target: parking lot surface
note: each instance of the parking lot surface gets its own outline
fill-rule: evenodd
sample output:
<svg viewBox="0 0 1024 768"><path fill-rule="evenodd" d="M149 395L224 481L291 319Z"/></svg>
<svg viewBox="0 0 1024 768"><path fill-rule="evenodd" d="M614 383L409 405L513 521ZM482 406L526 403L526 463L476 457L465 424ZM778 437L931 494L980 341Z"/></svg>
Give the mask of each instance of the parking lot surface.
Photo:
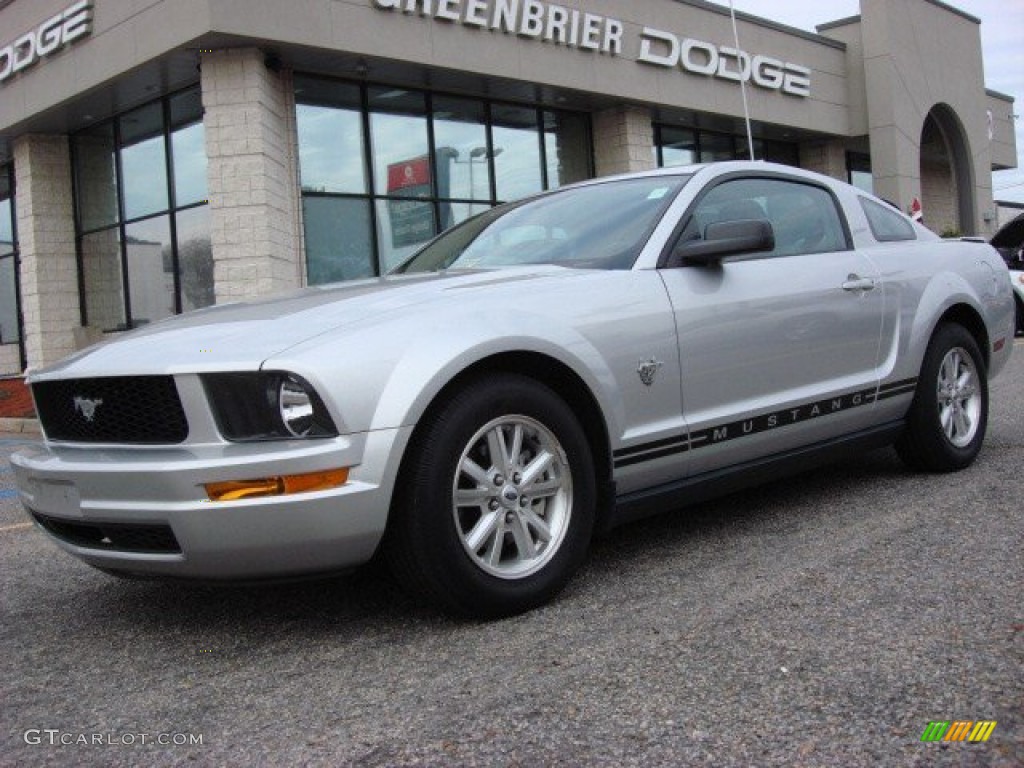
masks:
<svg viewBox="0 0 1024 768"><path fill-rule="evenodd" d="M7 456L31 436L0 436L0 765L483 765L487 766L834 765L1024 765L1024 406L1024 347L1019 341L1009 368L993 383L989 435L977 464L966 472L942 476L911 474L889 450L616 530L596 544L584 569L555 603L529 614L495 623L457 622L413 602L376 569L328 580L262 587L213 588L115 580L63 554L28 523L14 496ZM921 741L931 721L997 721L987 743Z"/></svg>

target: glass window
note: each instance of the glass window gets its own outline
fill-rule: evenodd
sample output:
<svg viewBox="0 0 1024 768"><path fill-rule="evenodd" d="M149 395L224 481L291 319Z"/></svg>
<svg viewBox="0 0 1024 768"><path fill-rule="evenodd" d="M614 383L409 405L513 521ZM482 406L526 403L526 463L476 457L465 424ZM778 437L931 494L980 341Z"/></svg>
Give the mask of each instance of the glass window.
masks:
<svg viewBox="0 0 1024 768"><path fill-rule="evenodd" d="M296 106L302 190L306 191L362 194L368 191L366 177L363 129L360 90L355 86L304 78L298 78L296 84L296 97L304 101Z"/></svg>
<svg viewBox="0 0 1024 768"><path fill-rule="evenodd" d="M106 331L125 330L127 326L124 303L120 237L118 228L111 228L83 236L80 241L80 249L85 297L85 307L88 324Z"/></svg>
<svg viewBox="0 0 1024 768"><path fill-rule="evenodd" d="M436 174L439 198L446 199L475 200L489 201L491 197L490 155L487 142L485 106L482 102L436 96L433 103Z"/></svg>
<svg viewBox="0 0 1024 768"><path fill-rule="evenodd" d="M0 255L0 344L7 344L19 341L18 306L16 291L17 284L15 272L17 261L13 254Z"/></svg>
<svg viewBox="0 0 1024 768"><path fill-rule="evenodd" d="M76 187L77 214L81 231L90 231L117 223L119 219L118 208L118 187L116 171L116 156L113 123L108 122L87 129L75 135L72 141Z"/></svg>
<svg viewBox="0 0 1024 768"><path fill-rule="evenodd" d="M697 163L750 159L749 144L746 136L699 131L694 129L660 125L655 130L656 150L660 150L660 162L663 167L679 166ZM797 143L753 138L754 155L758 159L795 166L799 166L799 156Z"/></svg>
<svg viewBox="0 0 1024 768"><path fill-rule="evenodd" d="M13 253L14 249L13 214L13 207L10 197L5 197L1 188L0 191L0 255ZM4 175L4 169L0 166L0 175Z"/></svg>
<svg viewBox="0 0 1024 768"><path fill-rule="evenodd" d="M547 165L547 187L551 189L587 179L592 176L590 150L589 120L584 115L561 112L544 112L543 117L544 123L545 157Z"/></svg>
<svg viewBox="0 0 1024 768"><path fill-rule="evenodd" d="M501 199L514 199L592 176L592 150L588 115L497 104L488 101L389 87L338 83L326 79L300 76L295 81L308 282L314 284L386 272L438 233L490 208Z"/></svg>
<svg viewBox="0 0 1024 768"><path fill-rule="evenodd" d="M773 179L747 178L723 182L709 191L695 208L681 235L681 240L701 239L708 225L716 222L766 218L772 225L777 247L768 256L784 256L844 250L848 248L845 232L836 204L829 192L815 185Z"/></svg>
<svg viewBox="0 0 1024 768"><path fill-rule="evenodd" d="M912 240L918 239L910 221L905 218L902 213L867 198L859 197L860 203L868 220L869 225L876 240L882 242Z"/></svg>
<svg viewBox="0 0 1024 768"><path fill-rule="evenodd" d="M176 227L178 262L178 268L180 277L181 305L182 312L209 306L215 303L214 276L214 267L210 231L210 212L208 206L199 206L180 211L176 215Z"/></svg>
<svg viewBox="0 0 1024 768"><path fill-rule="evenodd" d="M373 261L372 223L369 200L343 197L327 197L308 195L303 197L304 226L308 284L315 285L372 276L376 273Z"/></svg>
<svg viewBox="0 0 1024 768"><path fill-rule="evenodd" d="M425 98L423 94L397 89L371 88L369 92L370 119L375 191L379 194L398 197L427 198L433 196L431 175Z"/></svg>
<svg viewBox="0 0 1024 768"><path fill-rule="evenodd" d="M770 162L774 162L792 166L799 167L799 154L798 145L794 143L775 141L764 141L764 154L758 156Z"/></svg>
<svg viewBox="0 0 1024 768"><path fill-rule="evenodd" d="M704 163L736 159L733 137L729 135L710 133L700 133L700 161Z"/></svg>
<svg viewBox="0 0 1024 768"><path fill-rule="evenodd" d="M125 115L120 119L121 141L121 164L124 189L124 215L128 220L168 209L166 153L163 129L162 104L158 102L146 106Z"/></svg>
<svg viewBox="0 0 1024 768"><path fill-rule="evenodd" d="M870 157L867 153L847 152L847 159L848 182L859 189L873 195L873 176L871 166Z"/></svg>
<svg viewBox="0 0 1024 768"><path fill-rule="evenodd" d="M120 330L158 320L171 314L209 305L214 301L213 274L207 184L207 161L200 88L193 87L153 102L72 136L79 257L81 273L83 322L106 331ZM122 174L119 188L117 174L118 160ZM124 221L119 221L118 210L123 211ZM181 292L175 292L175 275Z"/></svg>
<svg viewBox="0 0 1024 768"><path fill-rule="evenodd" d="M696 134L694 130L686 129L662 127L660 131L660 135L662 154L662 166L668 167L693 164L698 162Z"/></svg>
<svg viewBox="0 0 1024 768"><path fill-rule="evenodd" d="M650 234L689 177L680 176L620 180L557 191L526 202L489 211L448 232L422 251L401 271L412 272L545 263L592 269L627 269L631 267Z"/></svg>
<svg viewBox="0 0 1024 768"><path fill-rule="evenodd" d="M494 159L498 200L507 201L529 196L543 190L542 170L537 110L508 106L495 106L492 111L494 123L492 131Z"/></svg>
<svg viewBox="0 0 1024 768"><path fill-rule="evenodd" d="M129 283L129 294L133 327L156 321L175 314L174 265L171 244L169 216L163 215L127 225L125 229L125 249Z"/></svg>
<svg viewBox="0 0 1024 768"><path fill-rule="evenodd" d="M201 95L198 87L175 95L169 99L175 202L175 206L183 206L206 201L208 197L207 186L207 164Z"/></svg>
<svg viewBox="0 0 1024 768"><path fill-rule="evenodd" d="M8 165L0 164L0 344L10 344L18 342L20 338L19 319L19 305L16 249L12 187L12 168Z"/></svg>
<svg viewBox="0 0 1024 768"><path fill-rule="evenodd" d="M434 208L432 203L412 200L378 200L376 209L378 225L378 241L381 254L381 267L383 272L387 272L399 264L437 234L434 218Z"/></svg>

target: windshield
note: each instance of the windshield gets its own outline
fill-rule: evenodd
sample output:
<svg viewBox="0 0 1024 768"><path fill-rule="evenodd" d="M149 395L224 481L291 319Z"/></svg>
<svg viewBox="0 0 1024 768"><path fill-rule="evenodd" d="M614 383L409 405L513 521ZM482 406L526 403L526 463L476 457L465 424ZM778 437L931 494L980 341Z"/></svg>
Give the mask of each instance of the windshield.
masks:
<svg viewBox="0 0 1024 768"><path fill-rule="evenodd" d="M556 191L539 197L493 209L469 220L441 235L394 272L423 272L447 269L463 269L545 264L594 269L627 269L631 267L661 217L690 177L680 175L625 179Z"/></svg>

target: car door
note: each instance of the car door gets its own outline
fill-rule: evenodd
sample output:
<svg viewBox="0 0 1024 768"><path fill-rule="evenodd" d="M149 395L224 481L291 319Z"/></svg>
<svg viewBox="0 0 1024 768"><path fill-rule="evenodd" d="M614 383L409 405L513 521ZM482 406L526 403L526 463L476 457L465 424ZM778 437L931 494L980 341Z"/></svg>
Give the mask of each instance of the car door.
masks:
<svg viewBox="0 0 1024 768"><path fill-rule="evenodd" d="M697 474L748 462L854 432L870 425L877 375L884 292L876 289L879 278L869 260L855 251L840 206L828 188L807 180L776 175L753 176L731 175L705 189L683 216L672 250L684 259L684 264L659 270L672 303L680 351L682 403L690 434L690 474ZM685 245L702 239L710 223L766 218L774 228L774 250L730 257L708 266L685 263Z"/></svg>

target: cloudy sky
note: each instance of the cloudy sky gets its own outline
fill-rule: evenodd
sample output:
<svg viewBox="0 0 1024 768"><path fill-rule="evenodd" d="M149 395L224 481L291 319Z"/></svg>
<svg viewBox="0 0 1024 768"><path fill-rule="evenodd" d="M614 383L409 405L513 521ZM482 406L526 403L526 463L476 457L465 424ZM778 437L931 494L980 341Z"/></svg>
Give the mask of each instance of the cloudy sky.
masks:
<svg viewBox="0 0 1024 768"><path fill-rule="evenodd" d="M1024 202L1024 3L1020 0L947 0L949 4L980 19L986 82L986 87L1014 97L1016 101L1014 111L1023 117L1016 119L1016 140L1018 152L1018 169L993 174L994 193L995 199ZM736 10L772 19L791 26L812 31L817 24L859 14L859 0L773 0L769 3L759 0L734 0ZM716 0L723 5L728 5L728 0Z"/></svg>

